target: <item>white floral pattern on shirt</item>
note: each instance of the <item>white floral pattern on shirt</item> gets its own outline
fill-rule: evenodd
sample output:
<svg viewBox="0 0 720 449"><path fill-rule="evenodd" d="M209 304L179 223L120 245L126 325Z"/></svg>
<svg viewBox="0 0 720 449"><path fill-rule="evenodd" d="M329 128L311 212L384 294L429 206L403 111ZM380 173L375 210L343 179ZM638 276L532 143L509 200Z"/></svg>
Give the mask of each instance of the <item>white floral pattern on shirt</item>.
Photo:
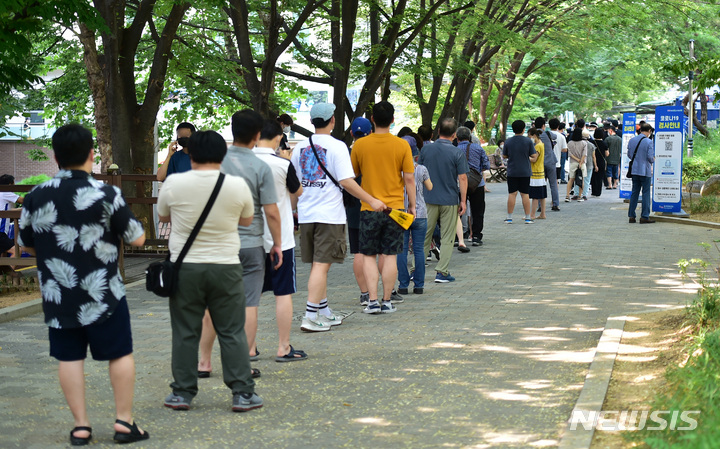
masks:
<svg viewBox="0 0 720 449"><path fill-rule="evenodd" d="M84 172L61 170L53 179L36 187L25 199L19 224L21 245L35 248L46 324L53 328L74 328L102 322L113 313L117 305L125 296L125 289L118 268L119 245L121 240L134 241L143 234L142 224L133 216L118 187L103 184Z"/></svg>

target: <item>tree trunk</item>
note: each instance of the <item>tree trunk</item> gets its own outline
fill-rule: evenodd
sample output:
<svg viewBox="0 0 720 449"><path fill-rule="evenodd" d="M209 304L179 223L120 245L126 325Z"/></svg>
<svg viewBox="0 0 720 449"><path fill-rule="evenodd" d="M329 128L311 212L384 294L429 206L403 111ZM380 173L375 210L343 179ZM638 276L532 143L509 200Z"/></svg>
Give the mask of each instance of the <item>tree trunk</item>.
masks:
<svg viewBox="0 0 720 449"><path fill-rule="evenodd" d="M332 20L331 26L332 55L334 68L332 77L333 83L333 102L336 106L335 113L335 127L333 131L334 136L349 143L351 136L345 134L345 120L348 115L352 116L352 111L346 96L350 68L351 64L352 48L356 26L358 0L343 1L339 0L332 0L331 11Z"/></svg>
<svg viewBox="0 0 720 449"><path fill-rule="evenodd" d="M154 29L152 12L155 6L155 0L143 0L138 3L132 22L126 25L126 2L115 0L95 0L94 4L107 27L100 30L104 52L98 55L94 45L94 36L86 33L82 40L85 50L86 64L99 124L97 129L99 142L108 142L112 152L112 159L125 174L150 174L154 172L154 162L155 146L154 129L162 95L172 43L184 13L190 8L190 3L175 3L167 15L165 25L160 34L152 33L155 41L153 60L148 73L148 84L142 96L143 104L138 103L135 69L136 54L145 29L150 23ZM155 226L152 220L152 208L145 205L134 205L133 210L144 226L149 237L153 239ZM134 183L128 183L122 187L125 195L132 197L137 195ZM151 187L148 183L144 196L150 193ZM100 88L100 75L104 88Z"/></svg>
<svg viewBox="0 0 720 449"><path fill-rule="evenodd" d="M104 90L105 86L102 69L99 64L96 43L96 37L95 32L91 30L84 24L80 22L79 27L81 32L79 37L84 49L83 55L89 87L92 93L94 108L95 125L97 136L97 149L100 153L101 165L101 173L106 173L109 166L113 163L112 152L112 143L110 139L111 134L110 129L110 123Z"/></svg>
<svg viewBox="0 0 720 449"><path fill-rule="evenodd" d="M701 134L707 138L709 138L710 134L707 128L697 119L697 115L695 113L692 119L694 121L692 122L697 129ZM689 110L688 106L689 98L689 94L685 94L685 96L683 99L682 104L684 111L685 116L689 116Z"/></svg>

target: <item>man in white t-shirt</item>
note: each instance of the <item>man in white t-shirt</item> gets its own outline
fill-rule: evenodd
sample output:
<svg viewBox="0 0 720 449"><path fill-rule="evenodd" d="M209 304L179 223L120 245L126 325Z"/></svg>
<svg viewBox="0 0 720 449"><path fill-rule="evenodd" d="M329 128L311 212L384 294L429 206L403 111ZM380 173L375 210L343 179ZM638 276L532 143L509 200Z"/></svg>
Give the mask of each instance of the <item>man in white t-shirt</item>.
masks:
<svg viewBox="0 0 720 449"><path fill-rule="evenodd" d="M165 398L164 405L175 410L187 410L198 391L197 357L203 318L207 307L219 340L224 382L233 391L232 411L243 412L262 407L263 401L254 391L255 384L252 378L248 345L244 327L246 314L243 269L238 256L241 245L237 227L251 225L255 213L253 197L247 182L241 177L226 174L218 196L196 238L192 243L178 273L178 286L169 303L172 332L172 393ZM189 148L192 170L167 177L159 194L157 208L160 222L172 221L169 246L172 262L177 258L203 210L220 176L220 165L227 152L227 146L222 136L213 131L198 131L190 139Z"/></svg>
<svg viewBox="0 0 720 449"><path fill-rule="evenodd" d="M556 155L557 161L556 168L557 178L561 184L565 184L567 181L565 177L564 165L567 159L567 141L565 135L559 131L560 122L557 118L553 118L548 121L551 134L553 134L556 140L556 143L553 149Z"/></svg>
<svg viewBox="0 0 720 449"><path fill-rule="evenodd" d="M340 324L340 318L332 313L327 301L327 276L332 263L343 263L348 246L345 239L346 216L343 204L343 194L336 182L354 196L366 202L376 211L385 210L385 204L365 192L356 182L348 148L343 142L330 136L335 124L334 105L326 103L317 103L311 108L310 117L316 132L311 138L300 142L295 146L291 159L303 187L303 194L298 201L298 218L301 236L301 250L303 262L312 264L308 285L308 298L305 317L302 322L301 329L308 332L321 332L330 330L332 323ZM333 177L327 176L326 171Z"/></svg>
<svg viewBox="0 0 720 449"><path fill-rule="evenodd" d="M306 352L293 348L290 344L290 333L293 313L292 296L297 290L296 286L295 241L294 237L293 204L302 193L303 189L296 174L294 167L289 160L279 156L276 153L284 136L283 129L278 121L265 119L257 146L252 152L270 167L273 176L281 225L281 247L283 255L283 263L279 268L275 268L270 251L274 242L266 219L264 226L264 249L266 253L265 276L262 291L272 291L276 299L276 319L278 330L279 343L275 359L278 363L305 360L307 356Z"/></svg>
<svg viewBox="0 0 720 449"><path fill-rule="evenodd" d="M10 229L10 225L12 221L10 218L0 218L0 253L9 253L11 256L14 255L14 241L8 235ZM13 209L17 203L22 204L23 198L13 192L0 192L0 210L5 211ZM0 185L14 185L14 176L7 174L0 176Z"/></svg>

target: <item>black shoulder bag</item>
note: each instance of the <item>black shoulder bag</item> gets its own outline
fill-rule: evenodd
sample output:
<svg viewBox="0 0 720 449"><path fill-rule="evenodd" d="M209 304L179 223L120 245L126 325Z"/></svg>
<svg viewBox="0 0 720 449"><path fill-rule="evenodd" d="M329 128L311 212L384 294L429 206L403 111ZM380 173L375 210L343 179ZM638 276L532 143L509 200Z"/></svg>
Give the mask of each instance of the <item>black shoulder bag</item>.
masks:
<svg viewBox="0 0 720 449"><path fill-rule="evenodd" d="M633 154L633 156L630 161L628 166L628 170L626 176L628 178L632 178L632 169L635 157L636 157L639 146L642 141L647 136L643 136L638 142L638 143Z"/></svg>
<svg viewBox="0 0 720 449"><path fill-rule="evenodd" d="M319 157L315 147L312 141L312 137L309 137L309 142L320 167L327 176L333 183L340 190L342 194L344 208L353 207L355 204L354 197L343 188L335 178L331 175L322 162Z"/></svg>
<svg viewBox="0 0 720 449"><path fill-rule="evenodd" d="M178 273L182 264L183 260L187 254L193 242L199 233L218 195L224 179L225 175L221 172L219 177L204 209L184 245L177 259L174 263L170 261L170 252L165 260L153 262L148 266L145 272L146 276L146 290L152 292L161 297L169 297L174 293L177 287L178 279Z"/></svg>
<svg viewBox="0 0 720 449"><path fill-rule="evenodd" d="M467 191L469 193L473 193L478 187L482 180L483 175L474 168L469 166L469 150L472 143L468 142L466 149L466 159L468 163L469 172L467 174L467 182L468 180Z"/></svg>

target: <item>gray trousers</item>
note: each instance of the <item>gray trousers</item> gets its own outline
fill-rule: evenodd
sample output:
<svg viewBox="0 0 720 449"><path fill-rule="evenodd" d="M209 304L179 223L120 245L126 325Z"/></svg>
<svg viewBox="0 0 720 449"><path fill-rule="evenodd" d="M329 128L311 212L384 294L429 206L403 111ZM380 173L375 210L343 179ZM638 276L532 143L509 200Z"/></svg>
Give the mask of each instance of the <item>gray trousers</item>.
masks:
<svg viewBox="0 0 720 449"><path fill-rule="evenodd" d="M559 200L557 178L557 173L555 165L544 165L545 175L551 192L552 202L552 206L559 206Z"/></svg>
<svg viewBox="0 0 720 449"><path fill-rule="evenodd" d="M241 264L203 264L183 263L179 272L179 279L177 291L170 299L169 304L172 332L172 372L174 380L170 385L174 393L190 401L198 393L197 378L198 350L202 327L202 320L207 307L212 318L220 347L224 383L232 390L233 394L254 392L254 382L252 378L247 341L244 329L245 319L245 298Z"/></svg>

